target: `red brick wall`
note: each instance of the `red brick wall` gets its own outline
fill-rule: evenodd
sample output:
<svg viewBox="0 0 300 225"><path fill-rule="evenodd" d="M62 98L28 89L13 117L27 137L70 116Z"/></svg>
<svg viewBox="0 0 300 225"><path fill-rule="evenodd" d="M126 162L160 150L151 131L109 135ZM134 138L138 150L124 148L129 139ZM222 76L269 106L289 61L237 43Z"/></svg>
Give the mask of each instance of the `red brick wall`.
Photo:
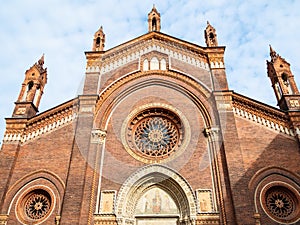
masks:
<svg viewBox="0 0 300 225"><path fill-rule="evenodd" d="M100 88L99 92L100 92L105 88L122 76L131 72L136 71L138 70L139 62L140 61L136 60L134 61L129 63L123 66L106 73L102 74L100 80Z"/></svg>
<svg viewBox="0 0 300 225"><path fill-rule="evenodd" d="M298 144L295 138L279 133L261 125L236 116L236 122L238 133L238 137L242 152L242 161L236 162L240 167L244 167L244 172L241 177L232 184L232 190L233 194L238 201L236 204L237 215L238 221L244 221L239 224L253 224L254 222L253 215L255 211L254 204L254 189L257 187L251 187L250 184L251 179L255 178L258 172L264 169L268 170L275 167L278 168L278 167L296 174L300 175L300 170L299 163L300 157ZM269 218L263 211L259 203L258 208L262 218L262 224L278 224ZM273 178L272 181L280 180L286 182L283 178L284 174L283 176L277 176L277 178ZM257 183L261 180L266 177L257 178ZM287 178L292 180L292 177ZM278 173L282 173L279 170Z"/></svg>
<svg viewBox="0 0 300 225"><path fill-rule="evenodd" d="M202 132L205 127L202 115L190 98L171 88L153 84L131 93L122 100L114 110L107 128L107 137L105 147L106 152L105 155L103 173L106 179L103 180L102 187L103 190L118 190L124 181L137 169L146 165L129 155L122 144L121 137L121 133L122 125L129 113L140 106L152 103L162 103L170 105L181 111L188 121L191 129L191 138L190 143L179 157L165 164L178 171L189 183L194 189L203 188L212 189L212 180L209 162L207 141Z"/></svg>
<svg viewBox="0 0 300 225"><path fill-rule="evenodd" d="M10 214L10 221L16 221L15 216L15 205L18 198L24 191L34 185L46 185L52 189L56 198L56 204L54 212L48 220L49 224L53 224L54 218L59 212L60 205L62 202L62 198L64 194L64 190L63 186L66 182L70 160L70 156L73 145L74 124L70 124L62 128L43 135L36 139L27 142L21 146L10 178L9 187L2 209L1 213L6 214L13 197L17 196L12 203ZM0 151L1 157L7 154L11 147L17 145L4 144L1 153ZM1 170L5 169L5 165L1 164ZM17 192L24 187L26 188L16 195Z"/></svg>
<svg viewBox="0 0 300 225"><path fill-rule="evenodd" d="M171 59L171 68L169 69L174 69L180 71L181 71L186 74L188 74L201 82L209 88L212 89L212 85L210 73L207 70L199 68L183 62L179 60L172 58Z"/></svg>

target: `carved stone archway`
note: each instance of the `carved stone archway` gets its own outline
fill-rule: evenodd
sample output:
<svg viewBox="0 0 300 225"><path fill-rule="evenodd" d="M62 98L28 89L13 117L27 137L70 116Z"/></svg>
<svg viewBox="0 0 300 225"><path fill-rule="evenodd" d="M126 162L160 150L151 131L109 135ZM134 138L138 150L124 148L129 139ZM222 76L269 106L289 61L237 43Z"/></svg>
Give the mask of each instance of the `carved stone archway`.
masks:
<svg viewBox="0 0 300 225"><path fill-rule="evenodd" d="M137 202L145 192L154 187L158 188L166 192L174 201L177 206L179 213L179 224L193 224L196 219L197 212L196 207L196 198L190 186L185 179L176 172L166 166L155 164L150 165L140 169L130 176L123 184L117 197L115 211L118 223L119 224L135 224L135 211Z"/></svg>

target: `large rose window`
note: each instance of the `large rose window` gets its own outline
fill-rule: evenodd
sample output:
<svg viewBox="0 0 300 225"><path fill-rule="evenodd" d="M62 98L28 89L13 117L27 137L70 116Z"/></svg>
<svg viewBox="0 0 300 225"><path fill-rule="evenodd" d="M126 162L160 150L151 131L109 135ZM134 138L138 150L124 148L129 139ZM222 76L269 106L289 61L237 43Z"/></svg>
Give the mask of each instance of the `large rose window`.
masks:
<svg viewBox="0 0 300 225"><path fill-rule="evenodd" d="M178 143L178 139L179 135L178 130L174 123L167 118L161 117L150 117L140 121L134 133L134 141L136 146L140 152L148 156L157 157L164 156L170 154L176 147Z"/></svg>
<svg viewBox="0 0 300 225"><path fill-rule="evenodd" d="M147 109L139 113L129 120L126 130L126 139L131 153L139 159L146 159L147 162L158 162L168 157L172 154L178 150L182 143L183 135L183 126L178 116L174 113L168 110L163 109L159 108L150 108L152 109Z"/></svg>

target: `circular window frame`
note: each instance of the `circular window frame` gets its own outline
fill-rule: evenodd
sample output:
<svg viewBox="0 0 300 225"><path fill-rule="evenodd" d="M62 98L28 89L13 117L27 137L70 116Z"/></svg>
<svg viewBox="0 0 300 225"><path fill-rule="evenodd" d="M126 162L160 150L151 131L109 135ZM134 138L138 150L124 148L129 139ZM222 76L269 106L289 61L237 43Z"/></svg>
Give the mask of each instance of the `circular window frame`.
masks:
<svg viewBox="0 0 300 225"><path fill-rule="evenodd" d="M16 217L20 223L30 225L32 224L37 225L42 223L48 219L51 215L55 207L56 201L55 196L51 189L46 186L45 186L37 185L39 186L34 186L27 189L20 195L16 203L15 210ZM41 194L39 193L43 193L49 196L46 197L50 198L50 206L48 212L41 218L37 219L33 219L29 217L26 213L26 211L25 206L28 199L34 194Z"/></svg>
<svg viewBox="0 0 300 225"><path fill-rule="evenodd" d="M190 127L187 118L179 110L174 107L167 104L159 103L151 103L139 107L132 111L123 122L121 130L121 140L126 151L134 158L144 163L150 164L154 163L158 163L167 162L175 158L181 154L187 146L190 140L191 134ZM168 156L156 157L151 157L144 154L139 154L138 152L139 150L133 147L133 145L128 143L133 140L128 140L128 129L129 125L134 118L138 115L148 110L153 110L158 109L164 111L169 112L177 117L180 122L180 127L181 131L178 130L178 134L180 135L178 142L178 146L175 150L171 151Z"/></svg>
<svg viewBox="0 0 300 225"><path fill-rule="evenodd" d="M295 223L300 220L300 196L298 192L295 188L288 184L283 182L272 182L267 184L261 189L260 196L260 203L263 210L266 215L274 221L278 223L284 224L288 224ZM293 203L295 208L291 214L283 218L275 215L273 212L271 212L267 205L266 201L267 195L268 193L274 191L271 189L276 189L276 188L280 191L285 191L288 196L292 197Z"/></svg>

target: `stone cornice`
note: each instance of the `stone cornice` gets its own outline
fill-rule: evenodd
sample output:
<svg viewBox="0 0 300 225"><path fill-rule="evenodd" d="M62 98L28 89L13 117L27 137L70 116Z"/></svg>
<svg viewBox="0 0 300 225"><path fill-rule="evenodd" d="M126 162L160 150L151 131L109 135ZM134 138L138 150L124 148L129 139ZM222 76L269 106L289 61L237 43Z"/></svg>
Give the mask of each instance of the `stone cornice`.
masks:
<svg viewBox="0 0 300 225"><path fill-rule="evenodd" d="M110 49L105 52L105 56L109 56L112 54L116 54L117 52L122 51L125 49L129 49L136 45L137 43L139 44L144 42L142 41L153 40L157 40L161 41L165 43L168 43L181 49L185 49L194 52L198 54L205 54L207 49L211 49L209 50L210 52L212 48L203 47L174 37L160 32L150 32L124 43L120 45ZM224 51L225 47L216 47L221 49Z"/></svg>
<svg viewBox="0 0 300 225"><path fill-rule="evenodd" d="M17 119L11 118L6 119L9 126L6 130L3 141L5 143L19 143L19 142L23 143L41 136L42 135L50 132L71 123L76 117L78 109L78 99L73 99L56 107L42 113L24 122L24 120L21 121Z"/></svg>
<svg viewBox="0 0 300 225"><path fill-rule="evenodd" d="M78 105L78 99L76 98L71 100L70 100L55 107L43 112L43 113L40 114L29 120L28 123L30 126L33 123L35 123L40 120L47 118L60 113L61 112L66 110L67 109L72 109L74 106L74 109L76 109Z"/></svg>
<svg viewBox="0 0 300 225"><path fill-rule="evenodd" d="M274 130L275 131L283 133L290 136L294 136L300 132L299 128L292 128L289 123L289 118L287 114L281 110L267 105L244 96L233 92L232 100L233 98L233 112L239 116L260 124Z"/></svg>
<svg viewBox="0 0 300 225"><path fill-rule="evenodd" d="M169 57L177 59L194 66L208 70L211 68L224 68L224 64L223 57L225 48L223 47L206 48L169 36L161 33L151 32L104 52L99 53L97 52L86 52L87 58L87 72L99 72L102 74L109 72L135 60L139 60L141 56L149 52L154 51L169 55ZM210 58L208 61L208 54Z"/></svg>

